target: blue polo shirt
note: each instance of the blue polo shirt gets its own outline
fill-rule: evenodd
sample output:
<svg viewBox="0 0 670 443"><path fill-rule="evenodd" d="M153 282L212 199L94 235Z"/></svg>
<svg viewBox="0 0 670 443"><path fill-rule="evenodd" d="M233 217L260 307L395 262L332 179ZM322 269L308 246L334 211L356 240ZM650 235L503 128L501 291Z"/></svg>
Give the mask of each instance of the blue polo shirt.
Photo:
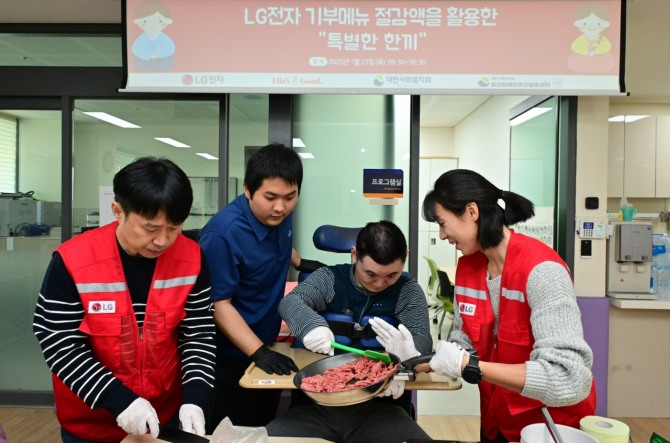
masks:
<svg viewBox="0 0 670 443"><path fill-rule="evenodd" d="M252 212L247 197L243 194L218 212L206 225L201 232L199 241L207 259L212 281L211 298L213 302L232 298L232 304L238 311L255 334L266 344L275 342L281 326L281 319L278 313L278 305L284 294L287 275L290 264L292 248L292 213L278 227L269 227L259 222ZM249 359L246 355L242 352L217 328L217 354L222 357Z"/></svg>

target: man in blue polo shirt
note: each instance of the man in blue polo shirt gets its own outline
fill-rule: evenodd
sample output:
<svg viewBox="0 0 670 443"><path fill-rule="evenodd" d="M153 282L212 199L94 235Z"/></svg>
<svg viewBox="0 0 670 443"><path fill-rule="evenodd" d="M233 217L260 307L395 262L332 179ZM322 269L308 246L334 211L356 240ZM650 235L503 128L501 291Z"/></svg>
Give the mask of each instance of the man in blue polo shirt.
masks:
<svg viewBox="0 0 670 443"><path fill-rule="evenodd" d="M299 370L290 358L271 350L267 345L275 342L281 326L278 305L284 294L288 269L291 264L299 270L309 272L322 265L314 261L301 259L292 247L293 233L292 212L298 201L303 174L301 159L292 149L280 144L271 144L260 149L249 159L244 180L244 193L222 209L209 221L200 234L200 243L211 270L212 287L211 294L217 331L217 357L215 390L207 421L209 434L227 416L235 426L264 426L274 418L282 390L245 389L239 386L239 380L251 361L268 373L287 374Z"/></svg>

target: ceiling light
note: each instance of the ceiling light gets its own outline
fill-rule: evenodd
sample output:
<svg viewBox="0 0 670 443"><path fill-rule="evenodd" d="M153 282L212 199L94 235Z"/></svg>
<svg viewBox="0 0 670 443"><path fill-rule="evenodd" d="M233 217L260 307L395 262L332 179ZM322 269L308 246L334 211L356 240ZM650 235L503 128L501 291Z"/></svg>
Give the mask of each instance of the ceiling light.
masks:
<svg viewBox="0 0 670 443"><path fill-rule="evenodd" d="M516 126L527 121L532 119L549 111L554 108L541 107L537 107L529 110L510 120L510 126Z"/></svg>
<svg viewBox="0 0 670 443"><path fill-rule="evenodd" d="M96 118L123 128L140 128L140 126L134 124L113 116L104 112L82 112L86 115Z"/></svg>
<svg viewBox="0 0 670 443"><path fill-rule="evenodd" d="M304 159L313 159L315 158L313 154L309 153L298 153L299 156Z"/></svg>
<svg viewBox="0 0 670 443"><path fill-rule="evenodd" d="M292 145L294 148L297 147L302 148L306 147L306 146L303 141L299 138L293 138L292 141Z"/></svg>
<svg viewBox="0 0 670 443"><path fill-rule="evenodd" d="M178 148L190 148L190 146L188 145L168 137L154 137L154 139Z"/></svg>
<svg viewBox="0 0 670 443"><path fill-rule="evenodd" d="M628 123L636 121L649 117L649 115L628 115L626 116L625 117L625 122Z"/></svg>
<svg viewBox="0 0 670 443"><path fill-rule="evenodd" d="M210 154L200 152L195 154L198 155L208 160L218 160L218 157L216 157Z"/></svg>
<svg viewBox="0 0 670 443"><path fill-rule="evenodd" d="M611 122L622 122L629 123L633 122L649 117L649 115L617 115L619 116L614 116L609 118L608 121Z"/></svg>

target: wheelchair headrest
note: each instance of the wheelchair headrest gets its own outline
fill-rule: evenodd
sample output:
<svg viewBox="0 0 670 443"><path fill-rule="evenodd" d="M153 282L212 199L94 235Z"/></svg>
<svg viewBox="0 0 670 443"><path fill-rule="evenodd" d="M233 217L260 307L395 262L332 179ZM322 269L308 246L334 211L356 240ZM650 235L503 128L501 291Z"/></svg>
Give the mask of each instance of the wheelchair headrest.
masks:
<svg viewBox="0 0 670 443"><path fill-rule="evenodd" d="M322 225L316 229L313 235L313 242L315 247L320 250L331 252L347 253L350 252L352 246L355 246L358 234L362 228L361 227L351 228L329 225Z"/></svg>

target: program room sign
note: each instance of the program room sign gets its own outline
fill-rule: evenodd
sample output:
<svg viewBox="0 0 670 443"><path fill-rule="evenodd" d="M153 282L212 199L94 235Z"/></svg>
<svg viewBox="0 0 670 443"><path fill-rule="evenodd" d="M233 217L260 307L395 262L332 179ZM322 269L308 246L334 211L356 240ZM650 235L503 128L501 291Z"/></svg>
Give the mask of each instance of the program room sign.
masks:
<svg viewBox="0 0 670 443"><path fill-rule="evenodd" d="M399 169L364 169L364 175L363 195L367 198L403 198L403 170Z"/></svg>

